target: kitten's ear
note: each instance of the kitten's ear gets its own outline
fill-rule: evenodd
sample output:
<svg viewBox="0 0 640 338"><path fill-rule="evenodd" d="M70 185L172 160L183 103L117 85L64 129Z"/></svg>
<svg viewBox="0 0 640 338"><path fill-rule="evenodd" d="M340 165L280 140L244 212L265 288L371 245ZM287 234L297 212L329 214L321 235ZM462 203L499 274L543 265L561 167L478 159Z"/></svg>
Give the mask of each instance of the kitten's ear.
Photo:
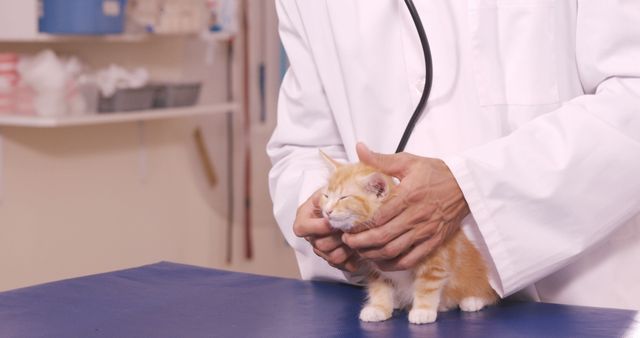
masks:
<svg viewBox="0 0 640 338"><path fill-rule="evenodd" d="M379 198L383 198L387 196L389 192L390 188L389 184L383 174L376 172L369 175L364 178L364 187L365 191L370 192L368 193L375 194Z"/></svg>
<svg viewBox="0 0 640 338"><path fill-rule="evenodd" d="M328 165L331 170L334 171L339 167L343 165L342 164L338 162L321 150L319 150L320 154L325 161Z"/></svg>

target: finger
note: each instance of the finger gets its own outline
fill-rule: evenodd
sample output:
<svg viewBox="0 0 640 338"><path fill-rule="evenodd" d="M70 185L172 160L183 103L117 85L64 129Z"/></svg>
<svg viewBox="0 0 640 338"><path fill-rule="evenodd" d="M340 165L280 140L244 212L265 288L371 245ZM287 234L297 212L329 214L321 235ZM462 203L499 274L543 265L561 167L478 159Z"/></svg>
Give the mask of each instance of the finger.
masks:
<svg viewBox="0 0 640 338"><path fill-rule="evenodd" d="M351 272L355 272L359 270L362 263L359 259L354 257L356 255L352 255L347 261L341 264L332 264L328 262L329 265L337 269L344 271Z"/></svg>
<svg viewBox="0 0 640 338"><path fill-rule="evenodd" d="M376 261L381 260L390 260L396 258L410 249L414 242L414 230L410 230L399 236L395 239L380 248L358 251L358 254L362 257L372 260Z"/></svg>
<svg viewBox="0 0 640 338"><path fill-rule="evenodd" d="M308 200L311 204L314 209L318 209L320 205L320 196L322 196L322 189L319 189L310 196Z"/></svg>
<svg viewBox="0 0 640 338"><path fill-rule="evenodd" d="M351 234L346 233L342 235L342 240L346 245L352 249L359 251L368 249L379 248L385 245L407 231L406 226L389 226L388 224L380 227L370 229L362 232Z"/></svg>
<svg viewBox="0 0 640 338"><path fill-rule="evenodd" d="M368 263L363 260L362 257L357 254L358 253L353 252L351 256L349 258L343 265L344 270L351 272L362 271L364 267L368 265Z"/></svg>
<svg viewBox="0 0 640 338"><path fill-rule="evenodd" d="M408 160L409 158L407 154L398 154L388 155L377 153L372 151L363 143L359 142L356 146L356 150L360 161L377 169L388 175L394 176L399 178L403 178L407 168L408 168Z"/></svg>
<svg viewBox="0 0 640 338"><path fill-rule="evenodd" d="M374 215L373 223L374 227L368 230L356 233L346 233L342 235L342 241L351 248L358 251L380 248L386 245L390 242L406 232L410 229L420 229L420 235L415 240L423 240L432 235L437 228L430 219L431 211L421 206L414 206L410 207L402 206L400 212L394 210L386 214ZM383 222L386 218L390 218L390 214L398 214L384 224ZM419 226L420 223L425 223L424 226Z"/></svg>
<svg viewBox="0 0 640 338"><path fill-rule="evenodd" d="M408 195L403 192L402 188L398 188L379 208L374 214L372 218L372 227L378 227L387 223L407 209L410 204L406 196Z"/></svg>
<svg viewBox="0 0 640 338"><path fill-rule="evenodd" d="M327 220L323 218L305 218L301 219L296 219L293 228L294 234L299 237L304 237L311 236L315 237L322 236L326 236L330 235L334 231Z"/></svg>
<svg viewBox="0 0 640 338"><path fill-rule="evenodd" d="M336 267L342 270L350 272L354 272L358 271L360 264L360 259L354 256L352 256L341 266L343 267Z"/></svg>
<svg viewBox="0 0 640 338"><path fill-rule="evenodd" d="M316 248L324 252L329 252L334 250L344 244L341 239L341 233L336 233L338 234L333 234L329 236L312 238L311 237L310 242L314 248Z"/></svg>
<svg viewBox="0 0 640 338"><path fill-rule="evenodd" d="M313 200L314 198L313 196L308 199L303 204L299 206L296 212L296 218L309 217L318 217L316 210L318 207L314 204Z"/></svg>
<svg viewBox="0 0 640 338"><path fill-rule="evenodd" d="M386 261L378 261L374 263L383 271L400 271L413 268L424 261L429 254L442 243L443 235L439 233L425 241L416 245L406 253L394 259Z"/></svg>
<svg viewBox="0 0 640 338"><path fill-rule="evenodd" d="M344 264L352 254L351 250L349 250L343 246L342 246L330 252L325 252L321 251L314 247L314 253L322 258L326 261L333 266L338 266Z"/></svg>

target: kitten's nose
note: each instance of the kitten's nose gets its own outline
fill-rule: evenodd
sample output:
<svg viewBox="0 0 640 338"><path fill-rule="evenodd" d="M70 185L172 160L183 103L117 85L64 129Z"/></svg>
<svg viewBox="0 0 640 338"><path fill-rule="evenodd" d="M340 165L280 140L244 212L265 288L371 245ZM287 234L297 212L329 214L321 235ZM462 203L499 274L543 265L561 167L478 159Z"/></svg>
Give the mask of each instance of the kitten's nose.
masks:
<svg viewBox="0 0 640 338"><path fill-rule="evenodd" d="M330 209L326 211L327 215L331 215L333 211L333 209Z"/></svg>

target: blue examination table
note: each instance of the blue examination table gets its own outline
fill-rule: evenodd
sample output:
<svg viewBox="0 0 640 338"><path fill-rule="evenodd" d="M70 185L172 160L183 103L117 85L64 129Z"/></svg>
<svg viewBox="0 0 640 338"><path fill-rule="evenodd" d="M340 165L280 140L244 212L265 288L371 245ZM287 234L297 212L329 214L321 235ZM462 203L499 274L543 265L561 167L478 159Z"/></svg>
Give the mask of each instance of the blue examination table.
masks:
<svg viewBox="0 0 640 338"><path fill-rule="evenodd" d="M563 337L640 337L640 315L634 311L568 306L537 303L505 302L476 313L449 312L440 314L437 323L419 326L409 324L405 312L397 312L391 320L380 323L363 323L358 320L358 314L365 295L361 288L334 283L310 282L245 274L163 262L131 269L66 280L0 293L0 337L14 338L25 337L294 337Z"/></svg>

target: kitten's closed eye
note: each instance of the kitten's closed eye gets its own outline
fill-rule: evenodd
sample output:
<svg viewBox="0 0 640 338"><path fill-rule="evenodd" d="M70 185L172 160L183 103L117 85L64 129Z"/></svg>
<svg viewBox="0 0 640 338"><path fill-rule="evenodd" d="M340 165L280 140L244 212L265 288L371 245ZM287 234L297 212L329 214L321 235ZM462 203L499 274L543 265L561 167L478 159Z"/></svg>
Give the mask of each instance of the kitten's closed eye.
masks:
<svg viewBox="0 0 640 338"><path fill-rule="evenodd" d="M352 197L352 195L343 195L345 196L341 196L338 200L342 200ZM329 198L328 194L323 194L323 196L326 200L327 199Z"/></svg>
<svg viewBox="0 0 640 338"><path fill-rule="evenodd" d="M393 181L386 175L377 171L373 168L360 163L347 164L337 162L322 152L322 156L330 167L331 173L327 185L322 193L320 203L323 213L333 227L345 230L353 229L354 224L364 224L370 220L373 214L379 207L393 185Z"/></svg>

